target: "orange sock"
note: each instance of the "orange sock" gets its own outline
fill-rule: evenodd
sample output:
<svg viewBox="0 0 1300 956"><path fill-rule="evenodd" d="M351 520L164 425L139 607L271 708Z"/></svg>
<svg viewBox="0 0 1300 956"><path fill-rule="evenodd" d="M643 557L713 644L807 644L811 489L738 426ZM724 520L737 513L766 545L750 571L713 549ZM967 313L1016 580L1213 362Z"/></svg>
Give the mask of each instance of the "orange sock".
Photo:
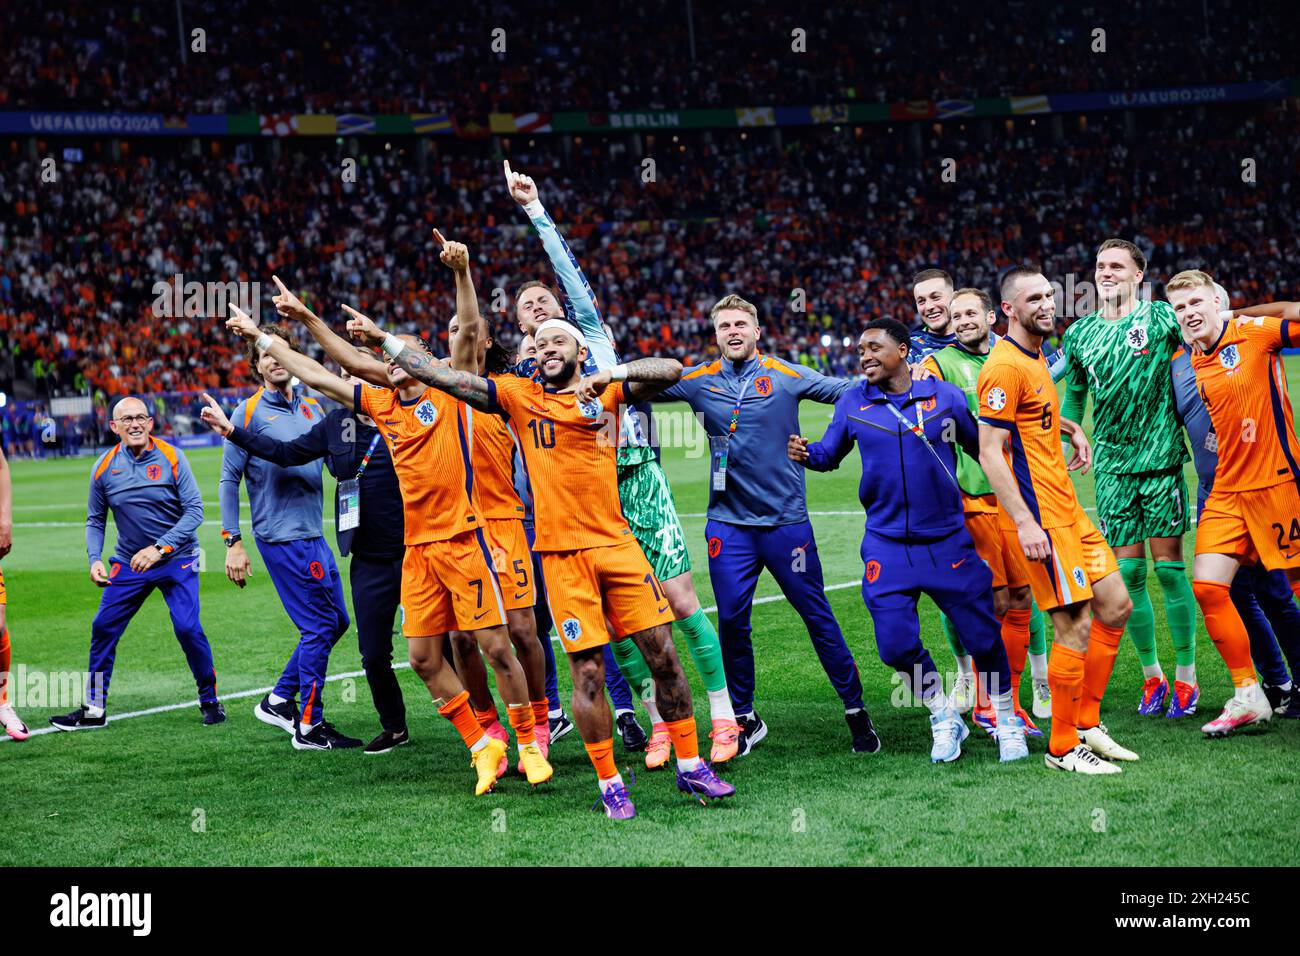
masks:
<svg viewBox="0 0 1300 956"><path fill-rule="evenodd" d="M1100 724L1100 705L1113 671L1124 629L1111 627L1094 618L1091 625L1088 650L1085 659L1084 682L1077 715L1077 726L1087 729Z"/></svg>
<svg viewBox="0 0 1300 956"><path fill-rule="evenodd" d="M1051 649L1048 668L1048 680L1051 693L1052 718L1049 751L1057 756L1062 756L1078 745L1077 722L1079 703L1084 679L1085 655L1081 652L1055 642Z"/></svg>
<svg viewBox="0 0 1300 956"><path fill-rule="evenodd" d="M1030 609L1008 609L1001 622L1001 636L1007 653L1011 678L1011 686L1014 708L1019 709L1021 677L1026 663L1030 636L1029 629L1031 614Z"/></svg>
<svg viewBox="0 0 1300 956"><path fill-rule="evenodd" d="M7 628L0 632L0 705L8 701L7 691L11 659L11 647Z"/></svg>
<svg viewBox="0 0 1300 956"><path fill-rule="evenodd" d="M1193 592L1202 610L1207 629L1215 646L1228 668L1234 687L1240 687L1257 680L1250 653L1249 637L1239 614L1231 600L1229 585L1211 581L1193 580Z"/></svg>
<svg viewBox="0 0 1300 956"><path fill-rule="evenodd" d="M977 669L974 673L976 691L975 710L982 712L992 710L992 705L986 689L984 686L980 672Z"/></svg>
<svg viewBox="0 0 1300 956"><path fill-rule="evenodd" d="M608 738L602 741L584 744L586 749L600 781L610 780L618 776L616 764L612 754L613 747L612 738Z"/></svg>
<svg viewBox="0 0 1300 956"><path fill-rule="evenodd" d="M549 702L544 699L540 701L531 701L530 704L532 710L535 726L544 726L548 725L549 717Z"/></svg>
<svg viewBox="0 0 1300 956"><path fill-rule="evenodd" d="M533 711L531 705L507 705L509 723L514 731L518 745L526 745L535 743L535 724Z"/></svg>
<svg viewBox="0 0 1300 956"><path fill-rule="evenodd" d="M478 724L485 730L494 724L499 722L499 715L495 707L489 710L481 711L473 709L471 705L473 715Z"/></svg>
<svg viewBox="0 0 1300 956"><path fill-rule="evenodd" d="M460 734L467 747L472 748L484 735L483 729L480 725L470 704L468 692L463 690L449 701L438 708L438 713L449 720Z"/></svg>
<svg viewBox="0 0 1300 956"><path fill-rule="evenodd" d="M694 716L675 721L664 722L670 736L676 756L679 760L695 758L699 756L697 732Z"/></svg>

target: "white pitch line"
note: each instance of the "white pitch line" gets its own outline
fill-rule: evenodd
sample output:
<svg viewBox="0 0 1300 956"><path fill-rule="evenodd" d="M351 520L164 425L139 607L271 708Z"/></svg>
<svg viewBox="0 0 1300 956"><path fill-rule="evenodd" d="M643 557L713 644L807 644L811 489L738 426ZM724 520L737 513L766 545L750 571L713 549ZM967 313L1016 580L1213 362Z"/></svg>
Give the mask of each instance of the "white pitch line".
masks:
<svg viewBox="0 0 1300 956"><path fill-rule="evenodd" d="M170 712L198 706L198 700L187 701L108 716L108 722L112 722ZM272 691L274 687L262 687L217 696L219 701L228 701L264 695ZM366 676L364 671L353 671L326 676L327 682ZM759 597L752 602L753 606L787 600L783 594ZM824 591L832 591L856 586L860 584L857 580L824 586ZM52 726L30 730L30 736L42 735L63 732ZM409 662L398 662L393 664L394 669L409 669ZM716 605L702 609L707 614L714 614L717 610ZM556 635L550 638L553 643L562 644L560 637ZM0 744L12 741L8 736L0 736Z"/></svg>

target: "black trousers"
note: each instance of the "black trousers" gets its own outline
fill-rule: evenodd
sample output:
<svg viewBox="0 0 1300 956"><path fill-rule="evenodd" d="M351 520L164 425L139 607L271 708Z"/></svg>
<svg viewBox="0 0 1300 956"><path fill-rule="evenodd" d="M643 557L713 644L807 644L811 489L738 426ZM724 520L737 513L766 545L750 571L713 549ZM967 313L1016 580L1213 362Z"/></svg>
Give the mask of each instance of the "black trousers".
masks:
<svg viewBox="0 0 1300 956"><path fill-rule="evenodd" d="M353 554L350 563L350 582L360 652L363 666L382 728L394 732L406 729L406 711L399 683L392 667L393 651L393 637L400 600L403 559L377 560Z"/></svg>

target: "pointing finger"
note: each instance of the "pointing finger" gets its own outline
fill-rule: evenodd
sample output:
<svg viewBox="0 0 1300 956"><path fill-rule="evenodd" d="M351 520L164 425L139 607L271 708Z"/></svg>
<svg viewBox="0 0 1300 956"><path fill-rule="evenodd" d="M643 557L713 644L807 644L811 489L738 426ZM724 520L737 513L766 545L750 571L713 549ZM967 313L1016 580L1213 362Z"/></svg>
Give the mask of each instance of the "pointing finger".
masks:
<svg viewBox="0 0 1300 956"><path fill-rule="evenodd" d="M433 232L433 238L441 245L445 247L447 245L447 241L438 229L434 227Z"/></svg>

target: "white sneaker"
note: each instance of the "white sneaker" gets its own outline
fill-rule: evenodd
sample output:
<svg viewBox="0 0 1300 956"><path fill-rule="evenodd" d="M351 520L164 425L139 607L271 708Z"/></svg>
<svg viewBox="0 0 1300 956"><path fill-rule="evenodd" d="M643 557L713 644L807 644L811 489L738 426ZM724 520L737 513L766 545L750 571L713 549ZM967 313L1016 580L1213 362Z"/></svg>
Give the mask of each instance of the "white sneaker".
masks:
<svg viewBox="0 0 1300 956"><path fill-rule="evenodd" d="M974 708L976 695L974 676L973 672L964 672L958 671L950 698L950 707L960 715L969 712Z"/></svg>
<svg viewBox="0 0 1300 956"><path fill-rule="evenodd" d="M1010 720L1000 723L993 732L998 744L1000 762L1009 762L1029 757L1024 721L1017 716L1013 716Z"/></svg>
<svg viewBox="0 0 1300 956"><path fill-rule="evenodd" d="M1221 715L1203 726L1202 731L1212 737L1222 737L1251 724L1268 722L1273 717L1273 710L1259 684L1253 683L1236 689L1233 697L1228 700Z"/></svg>
<svg viewBox="0 0 1300 956"><path fill-rule="evenodd" d="M961 756L961 744L969 735L969 729L956 711L950 707L941 713L930 715L930 721L932 726L933 742L931 756L933 762L953 762Z"/></svg>
<svg viewBox="0 0 1300 956"><path fill-rule="evenodd" d="M1031 708L1032 716L1036 718L1045 719L1051 717L1051 695L1049 683L1046 679L1032 679L1032 686L1033 696Z"/></svg>
<svg viewBox="0 0 1300 956"><path fill-rule="evenodd" d="M1092 728L1076 730L1080 741L1085 744L1097 755L1108 760L1131 761L1139 761L1139 756L1134 752L1123 747L1114 741L1109 735L1106 728L1102 723Z"/></svg>
<svg viewBox="0 0 1300 956"><path fill-rule="evenodd" d="M1096 775L1117 774L1121 772L1120 766L1099 759L1086 745L1081 743L1063 756L1058 757L1048 752L1045 756L1045 764L1049 768L1078 773Z"/></svg>
<svg viewBox="0 0 1300 956"><path fill-rule="evenodd" d="M3 727L6 734L17 741L27 740L30 735L29 729L16 713L12 703L7 702L0 706L0 723Z"/></svg>

